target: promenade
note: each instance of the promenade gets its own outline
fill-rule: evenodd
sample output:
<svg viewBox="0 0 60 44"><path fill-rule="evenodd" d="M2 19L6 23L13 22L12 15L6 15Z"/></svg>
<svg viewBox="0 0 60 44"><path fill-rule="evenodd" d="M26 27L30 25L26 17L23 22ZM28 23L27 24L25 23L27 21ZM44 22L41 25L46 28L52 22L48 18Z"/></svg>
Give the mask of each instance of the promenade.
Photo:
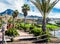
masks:
<svg viewBox="0 0 60 44"><path fill-rule="evenodd" d="M15 37L14 38L15 41L19 40L17 41L19 42L7 42L8 44L12 44L10 43L14 44L18 43L19 44L32 44L32 40L28 40L30 39L34 39L35 37L31 34L29 34L25 32L17 30L19 34L19 36ZM2 41L2 33L0 28L0 42ZM5 41L10 41L10 38L7 36L5 36ZM0 44L1 44L2 43L0 43Z"/></svg>

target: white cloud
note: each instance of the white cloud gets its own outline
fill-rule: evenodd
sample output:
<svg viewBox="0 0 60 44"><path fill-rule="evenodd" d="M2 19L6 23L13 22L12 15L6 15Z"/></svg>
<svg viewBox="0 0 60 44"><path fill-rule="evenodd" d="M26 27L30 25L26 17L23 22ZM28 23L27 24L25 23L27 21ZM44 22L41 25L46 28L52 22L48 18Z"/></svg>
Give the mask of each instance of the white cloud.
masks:
<svg viewBox="0 0 60 44"><path fill-rule="evenodd" d="M16 0L12 1L14 0L6 0L8 3L13 4L15 3L12 3Z"/></svg>
<svg viewBox="0 0 60 44"><path fill-rule="evenodd" d="M0 12L1 12L7 9L11 9L15 10L16 8L20 13L22 8L20 7L24 4L24 0L13 0L15 1L11 0L6 0L7 2L11 4L11 5L6 4L8 3L4 3L4 1L4 0L3 1L2 3L1 1L0 4Z"/></svg>
<svg viewBox="0 0 60 44"><path fill-rule="evenodd" d="M60 1L53 7L60 9Z"/></svg>
<svg viewBox="0 0 60 44"><path fill-rule="evenodd" d="M48 17L53 18L60 18L60 13L55 13L51 12L48 16Z"/></svg>
<svg viewBox="0 0 60 44"><path fill-rule="evenodd" d="M0 1L0 12L2 12L6 10L6 9L10 9L14 10L14 6L6 5L8 4L2 3Z"/></svg>
<svg viewBox="0 0 60 44"><path fill-rule="evenodd" d="M51 13L47 15L47 17L52 18L60 18L60 13L56 13L50 12ZM41 17L42 16L41 13L32 12L28 12L28 15L40 16Z"/></svg>
<svg viewBox="0 0 60 44"><path fill-rule="evenodd" d="M7 9L6 5L5 4L0 2L0 12L2 12Z"/></svg>
<svg viewBox="0 0 60 44"><path fill-rule="evenodd" d="M38 16L42 16L41 13L38 13L30 11L29 10L28 15Z"/></svg>
<svg viewBox="0 0 60 44"><path fill-rule="evenodd" d="M15 1L15 7L14 5L15 9L16 9L20 12L22 12L21 9L22 11L22 7L24 3L24 1L22 0L19 0Z"/></svg>

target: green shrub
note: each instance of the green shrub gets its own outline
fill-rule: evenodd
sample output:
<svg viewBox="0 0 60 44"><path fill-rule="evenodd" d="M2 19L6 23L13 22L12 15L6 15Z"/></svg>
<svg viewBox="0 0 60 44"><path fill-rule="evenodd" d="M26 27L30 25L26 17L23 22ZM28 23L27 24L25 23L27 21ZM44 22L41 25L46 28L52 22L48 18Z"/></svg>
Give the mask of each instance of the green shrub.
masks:
<svg viewBox="0 0 60 44"><path fill-rule="evenodd" d="M32 33L36 36L38 36L42 34L42 29L40 28L36 28L36 27L29 32Z"/></svg>
<svg viewBox="0 0 60 44"><path fill-rule="evenodd" d="M50 35L48 28L45 33L44 31L42 34L42 35L46 34L47 36L46 37L48 41L50 41L51 33Z"/></svg>
<svg viewBox="0 0 60 44"><path fill-rule="evenodd" d="M26 28L30 28L31 26L31 24L25 24L25 25Z"/></svg>
<svg viewBox="0 0 60 44"><path fill-rule="evenodd" d="M20 23L20 27L23 28L24 28L24 23Z"/></svg>
<svg viewBox="0 0 60 44"><path fill-rule="evenodd" d="M34 26L30 26L30 30L34 28Z"/></svg>
<svg viewBox="0 0 60 44"><path fill-rule="evenodd" d="M15 23L15 28L19 30L21 29L20 24L21 23Z"/></svg>
<svg viewBox="0 0 60 44"><path fill-rule="evenodd" d="M36 27L29 32L35 35L33 36L38 36L46 34L46 36L41 36L40 39L48 38L47 39L47 41L49 41L51 36L51 34L50 34L48 29L47 28L46 32L43 32L41 28L38 28Z"/></svg>
<svg viewBox="0 0 60 44"><path fill-rule="evenodd" d="M25 30L28 29L30 29L31 25L32 24L25 23L27 24L21 23L20 22L20 27Z"/></svg>
<svg viewBox="0 0 60 44"><path fill-rule="evenodd" d="M36 28L36 26L35 25L31 25L30 28L30 30Z"/></svg>
<svg viewBox="0 0 60 44"><path fill-rule="evenodd" d="M18 36L19 35L16 29L15 28L12 28L8 29L5 33L5 35L12 36Z"/></svg>
<svg viewBox="0 0 60 44"><path fill-rule="evenodd" d="M11 23L12 23L12 20L9 19L8 22Z"/></svg>
<svg viewBox="0 0 60 44"><path fill-rule="evenodd" d="M2 25L3 24L0 24L0 29Z"/></svg>
<svg viewBox="0 0 60 44"><path fill-rule="evenodd" d="M46 30L47 37L48 41L50 41L51 33L50 35L49 30Z"/></svg>
<svg viewBox="0 0 60 44"><path fill-rule="evenodd" d="M25 25L23 29L27 31L29 31L31 26L31 24L25 24Z"/></svg>

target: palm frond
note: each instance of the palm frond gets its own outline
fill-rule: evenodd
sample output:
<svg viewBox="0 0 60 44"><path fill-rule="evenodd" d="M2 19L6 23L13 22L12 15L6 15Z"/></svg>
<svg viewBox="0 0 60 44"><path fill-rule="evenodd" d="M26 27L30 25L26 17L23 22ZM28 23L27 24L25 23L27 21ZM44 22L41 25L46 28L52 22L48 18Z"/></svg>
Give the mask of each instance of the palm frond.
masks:
<svg viewBox="0 0 60 44"><path fill-rule="evenodd" d="M22 9L24 9L28 11L29 9L30 11L30 8L28 4L24 4L22 7Z"/></svg>
<svg viewBox="0 0 60 44"><path fill-rule="evenodd" d="M46 0L42 0L42 11L45 12L46 10Z"/></svg>
<svg viewBox="0 0 60 44"><path fill-rule="evenodd" d="M48 0L48 3L50 3L50 0Z"/></svg>
<svg viewBox="0 0 60 44"><path fill-rule="evenodd" d="M47 0L46 3L45 8L46 6L46 11L44 12L47 12L50 2L50 0Z"/></svg>
<svg viewBox="0 0 60 44"><path fill-rule="evenodd" d="M41 4L40 0L36 0L37 3L41 5Z"/></svg>
<svg viewBox="0 0 60 44"><path fill-rule="evenodd" d="M54 2L50 4L48 9L47 12L49 13L54 6L59 2L59 0L55 0Z"/></svg>
<svg viewBox="0 0 60 44"><path fill-rule="evenodd" d="M17 17L18 13L19 14L18 10L15 10L13 13L13 18Z"/></svg>
<svg viewBox="0 0 60 44"><path fill-rule="evenodd" d="M37 3L39 2L36 0L38 2L35 2L32 0L30 0L38 9L42 14L42 9L40 8L42 8L41 4Z"/></svg>
<svg viewBox="0 0 60 44"><path fill-rule="evenodd" d="M49 13L54 6L60 1L58 0L56 0L51 3L49 2L52 0L34 0L36 1L32 0L30 1L37 7L41 14L42 13Z"/></svg>

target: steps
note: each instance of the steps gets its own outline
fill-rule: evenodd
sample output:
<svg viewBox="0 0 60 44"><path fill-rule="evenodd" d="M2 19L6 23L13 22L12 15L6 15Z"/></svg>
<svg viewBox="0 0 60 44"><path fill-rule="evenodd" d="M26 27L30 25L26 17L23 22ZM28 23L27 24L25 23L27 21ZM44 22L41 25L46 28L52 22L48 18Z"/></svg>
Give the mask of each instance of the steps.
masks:
<svg viewBox="0 0 60 44"><path fill-rule="evenodd" d="M19 36L14 38L14 40L35 40L37 38L31 35L27 35L29 36L25 35L23 36Z"/></svg>
<svg viewBox="0 0 60 44"><path fill-rule="evenodd" d="M5 36L5 40L3 41L11 41L9 37ZM2 35L0 35L0 43L2 40Z"/></svg>

